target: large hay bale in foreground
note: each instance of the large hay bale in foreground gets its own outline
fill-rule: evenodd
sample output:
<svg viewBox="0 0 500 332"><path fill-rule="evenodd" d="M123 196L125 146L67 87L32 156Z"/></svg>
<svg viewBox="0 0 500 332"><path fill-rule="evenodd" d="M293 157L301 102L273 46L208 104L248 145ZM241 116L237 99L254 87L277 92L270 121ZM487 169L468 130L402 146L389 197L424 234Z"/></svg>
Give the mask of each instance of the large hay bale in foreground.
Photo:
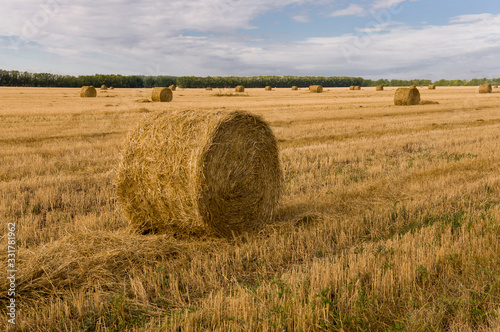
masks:
<svg viewBox="0 0 500 332"><path fill-rule="evenodd" d="M376 86L376 91L383 91L384 90L384 86L382 85L378 85L380 86Z"/></svg>
<svg viewBox="0 0 500 332"><path fill-rule="evenodd" d="M310 92L317 93L322 93L323 91L323 87L320 85L311 85L309 88Z"/></svg>
<svg viewBox="0 0 500 332"><path fill-rule="evenodd" d="M420 94L417 88L398 88L395 93L394 100L395 105L399 106L403 106L416 105L420 104Z"/></svg>
<svg viewBox="0 0 500 332"><path fill-rule="evenodd" d="M479 87L479 93L492 93L492 88L491 84L481 84Z"/></svg>
<svg viewBox="0 0 500 332"><path fill-rule="evenodd" d="M272 87L270 86L266 86L265 89L267 91L272 91Z"/></svg>
<svg viewBox="0 0 500 332"><path fill-rule="evenodd" d="M170 85L169 88L171 91L176 91L176 86L174 85Z"/></svg>
<svg viewBox="0 0 500 332"><path fill-rule="evenodd" d="M244 92L245 88L243 87L245 86L240 85L236 86L235 91L236 92Z"/></svg>
<svg viewBox="0 0 500 332"><path fill-rule="evenodd" d="M92 86L83 86L80 91L80 97L95 97L97 96L97 92L95 88Z"/></svg>
<svg viewBox="0 0 500 332"><path fill-rule="evenodd" d="M428 88L428 89L435 90L436 88L437 87L433 84L430 84Z"/></svg>
<svg viewBox="0 0 500 332"><path fill-rule="evenodd" d="M298 87L296 86L292 86L291 90L292 88L292 91L294 91L298 90Z"/></svg>
<svg viewBox="0 0 500 332"><path fill-rule="evenodd" d="M173 95L171 90L170 88L162 87L155 87L152 92L152 96L151 98L153 102L169 102L173 99Z"/></svg>
<svg viewBox="0 0 500 332"><path fill-rule="evenodd" d="M283 179L276 138L267 124L258 116L242 111L227 112L215 111L172 111L159 114L143 121L129 136L118 170L117 193L132 227L141 232L215 233L225 236L258 230L271 221L277 210Z"/></svg>

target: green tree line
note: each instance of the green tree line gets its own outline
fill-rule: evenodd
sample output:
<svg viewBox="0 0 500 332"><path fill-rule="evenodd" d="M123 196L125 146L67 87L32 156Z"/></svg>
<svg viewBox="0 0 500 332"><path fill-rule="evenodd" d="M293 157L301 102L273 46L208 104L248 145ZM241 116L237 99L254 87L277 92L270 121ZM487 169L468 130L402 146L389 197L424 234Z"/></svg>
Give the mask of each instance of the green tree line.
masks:
<svg viewBox="0 0 500 332"><path fill-rule="evenodd" d="M79 87L87 85L92 85L98 87L102 85L112 86L118 88L146 88L175 85L181 88L203 88L207 87L218 88L232 88L238 85L242 85L248 88L263 88L267 86L287 88L292 86L305 87L312 85L321 85L325 87L346 87L356 85L367 87L380 85L389 86L407 86L411 85L422 86L433 84L440 86L475 86L486 83L490 83L494 85L500 85L500 78L490 79L485 78L466 80L439 80L434 82L426 79L400 80L395 79L391 80L386 79L372 80L359 77L329 76L250 76L246 77L236 76L209 76L205 77L191 76L178 77L174 76L114 75L105 75L101 74L77 76L52 74L48 73L34 73L11 70L0 70L0 86L47 87Z"/></svg>

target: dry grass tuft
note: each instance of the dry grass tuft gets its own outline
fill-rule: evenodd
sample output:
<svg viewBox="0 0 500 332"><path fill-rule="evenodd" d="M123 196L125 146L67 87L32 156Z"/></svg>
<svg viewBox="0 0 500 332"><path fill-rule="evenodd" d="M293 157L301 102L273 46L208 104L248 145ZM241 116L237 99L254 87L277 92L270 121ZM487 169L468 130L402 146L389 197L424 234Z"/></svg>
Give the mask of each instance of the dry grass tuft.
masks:
<svg viewBox="0 0 500 332"><path fill-rule="evenodd" d="M492 88L491 84L481 84L479 87L479 93L492 93Z"/></svg>
<svg viewBox="0 0 500 332"><path fill-rule="evenodd" d="M395 93L394 100L395 105L399 106L403 106L416 105L420 104L420 94L417 88L398 88Z"/></svg>
<svg viewBox="0 0 500 332"><path fill-rule="evenodd" d="M150 103L151 101L151 100L144 98L140 99L135 100L135 102L140 103Z"/></svg>
<svg viewBox="0 0 500 332"><path fill-rule="evenodd" d="M313 85L309 87L309 91L313 93L322 93L323 91L323 87L320 85Z"/></svg>
<svg viewBox="0 0 500 332"><path fill-rule="evenodd" d="M172 90L169 88L161 87L157 87L153 89L151 98L153 102L170 102L173 98Z"/></svg>
<svg viewBox="0 0 500 332"><path fill-rule="evenodd" d="M430 100L421 100L420 103L420 105L430 105L439 104L439 102Z"/></svg>
<svg viewBox="0 0 500 332"><path fill-rule="evenodd" d="M95 97L97 96L97 92L95 88L92 86L83 86L80 91L80 97Z"/></svg>
<svg viewBox="0 0 500 332"><path fill-rule="evenodd" d="M244 86L240 85L238 85L237 87L236 85L235 92L244 92L245 90Z"/></svg>
<svg viewBox="0 0 500 332"><path fill-rule="evenodd" d="M141 232L173 232L199 234L213 232L225 236L258 230L271 221L276 212L282 185L282 172L278 154L277 142L268 125L259 117L243 111L219 112L174 111L161 113L142 122L130 135L118 170L117 193L133 228Z"/></svg>

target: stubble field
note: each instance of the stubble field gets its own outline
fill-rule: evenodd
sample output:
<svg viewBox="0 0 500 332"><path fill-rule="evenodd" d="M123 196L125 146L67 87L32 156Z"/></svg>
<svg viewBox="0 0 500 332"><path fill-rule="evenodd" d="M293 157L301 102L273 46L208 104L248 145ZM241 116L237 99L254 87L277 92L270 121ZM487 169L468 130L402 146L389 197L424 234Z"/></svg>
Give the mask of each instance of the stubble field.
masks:
<svg viewBox="0 0 500 332"><path fill-rule="evenodd" d="M143 331L317 331L321 330L368 331L500 331L500 92L479 95L476 87L439 87L435 90L419 88L424 105L405 107L393 105L394 87L377 93L373 87L351 92L346 88L328 88L321 94L285 89L249 89L235 97L233 90L177 89L171 103L144 103L141 99L150 98L150 89L118 89L98 92L98 98L79 98L79 89L35 88L0 88L0 175L1 261L7 271L7 223L16 223L16 311L16 327L7 324L8 279L0 279L0 326L22 331ZM230 240L179 234L133 234L116 199L114 182L121 151L128 133L140 119L162 110L205 109L246 110L263 116L278 138L285 179L285 189L276 221L261 232Z"/></svg>

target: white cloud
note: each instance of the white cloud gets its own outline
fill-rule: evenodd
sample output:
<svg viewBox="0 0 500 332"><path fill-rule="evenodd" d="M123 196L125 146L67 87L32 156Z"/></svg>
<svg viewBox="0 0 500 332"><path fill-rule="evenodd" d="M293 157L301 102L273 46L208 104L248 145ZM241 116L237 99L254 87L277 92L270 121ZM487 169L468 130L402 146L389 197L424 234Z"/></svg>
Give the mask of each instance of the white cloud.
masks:
<svg viewBox="0 0 500 332"><path fill-rule="evenodd" d="M347 7L348 8L337 10L330 14L329 16L333 17L350 16L365 16L367 12L366 12L365 8L359 5L355 4L352 4Z"/></svg>
<svg viewBox="0 0 500 332"><path fill-rule="evenodd" d="M302 23L306 23L310 22L310 18L306 15L295 15L291 17L293 18L292 19L297 22Z"/></svg>

